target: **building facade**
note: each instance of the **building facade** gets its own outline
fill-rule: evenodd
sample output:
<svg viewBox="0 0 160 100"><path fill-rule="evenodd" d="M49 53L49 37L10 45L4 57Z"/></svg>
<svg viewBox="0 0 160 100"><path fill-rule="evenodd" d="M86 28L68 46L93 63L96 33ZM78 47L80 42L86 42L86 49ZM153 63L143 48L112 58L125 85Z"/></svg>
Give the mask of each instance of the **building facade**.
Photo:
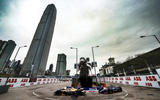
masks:
<svg viewBox="0 0 160 100"><path fill-rule="evenodd" d="M7 65L8 62L16 46L16 43L15 42L11 40L7 41L4 41L0 40L0 72L2 73Z"/></svg>
<svg viewBox="0 0 160 100"><path fill-rule="evenodd" d="M113 73L113 68L116 64L115 63L115 59L112 57L111 56L108 60L108 63L107 63L101 67L101 69L99 71L101 76L113 76L114 72Z"/></svg>
<svg viewBox="0 0 160 100"><path fill-rule="evenodd" d="M140 54L135 57L124 62L120 64L117 64L115 67L114 65L113 71L114 69L114 74L117 76L126 76L130 75L128 76L137 75L144 75L157 74L156 69L160 68L160 48L156 48L158 49L155 49L151 51L141 54Z"/></svg>
<svg viewBox="0 0 160 100"><path fill-rule="evenodd" d="M58 54L57 60L56 71L56 75L61 76L66 75L66 55L64 54Z"/></svg>
<svg viewBox="0 0 160 100"><path fill-rule="evenodd" d="M32 77L43 76L45 73L46 65L48 58L48 56L52 39L55 24L56 16L56 12L57 12L56 8L54 4L49 4L51 5L48 5L43 14L37 28L32 41L28 52L23 64L21 73L21 76L28 76Z"/></svg>

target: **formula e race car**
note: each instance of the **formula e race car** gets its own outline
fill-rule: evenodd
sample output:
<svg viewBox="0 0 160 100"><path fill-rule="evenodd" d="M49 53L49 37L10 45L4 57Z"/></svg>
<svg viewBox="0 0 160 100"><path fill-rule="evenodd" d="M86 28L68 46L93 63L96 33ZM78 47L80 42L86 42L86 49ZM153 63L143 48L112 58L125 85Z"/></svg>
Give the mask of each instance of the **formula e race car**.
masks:
<svg viewBox="0 0 160 100"><path fill-rule="evenodd" d="M70 95L79 96L84 96L85 95L85 91L81 88L77 89L72 87L71 88L67 88L58 90L55 92L55 95L60 96L72 96Z"/></svg>
<svg viewBox="0 0 160 100"><path fill-rule="evenodd" d="M104 94L110 94L118 92L122 92L122 88L120 87L112 86L112 85L106 88L103 88L99 89L99 93Z"/></svg>

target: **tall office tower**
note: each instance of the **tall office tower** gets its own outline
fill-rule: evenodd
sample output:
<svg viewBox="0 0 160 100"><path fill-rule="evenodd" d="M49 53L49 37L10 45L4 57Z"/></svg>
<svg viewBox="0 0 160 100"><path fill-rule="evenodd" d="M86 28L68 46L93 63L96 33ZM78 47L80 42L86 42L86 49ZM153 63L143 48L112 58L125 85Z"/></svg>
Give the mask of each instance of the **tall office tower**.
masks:
<svg viewBox="0 0 160 100"><path fill-rule="evenodd" d="M64 75L66 74L66 55L64 54L58 54L57 60L56 71L56 75L61 75L59 76Z"/></svg>
<svg viewBox="0 0 160 100"><path fill-rule="evenodd" d="M52 72L53 70L53 64L50 64L49 68L49 72Z"/></svg>
<svg viewBox="0 0 160 100"><path fill-rule="evenodd" d="M23 64L21 72L21 76L26 76L30 75L30 77L37 77L37 75L40 76L45 74L46 65L48 58L48 56L52 39L55 24L56 16L56 8L54 4L49 4L51 5L48 5L44 12L36 30L36 31L31 44L28 52Z"/></svg>
<svg viewBox="0 0 160 100"><path fill-rule="evenodd" d="M16 46L16 43L15 42L11 40L7 41L4 41L0 40L0 72L4 72L3 71L5 68L14 50Z"/></svg>

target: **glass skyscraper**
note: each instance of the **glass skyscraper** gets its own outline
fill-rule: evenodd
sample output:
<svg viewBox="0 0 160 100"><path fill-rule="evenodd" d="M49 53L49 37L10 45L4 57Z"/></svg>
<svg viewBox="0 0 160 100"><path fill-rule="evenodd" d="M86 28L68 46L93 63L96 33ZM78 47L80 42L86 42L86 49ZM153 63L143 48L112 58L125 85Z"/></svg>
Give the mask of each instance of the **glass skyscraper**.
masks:
<svg viewBox="0 0 160 100"><path fill-rule="evenodd" d="M57 60L56 71L56 75L61 76L66 75L66 55L64 54L58 54Z"/></svg>
<svg viewBox="0 0 160 100"><path fill-rule="evenodd" d="M7 41L4 41L0 40L0 72L4 72L3 71L5 68L14 50L16 46L16 43L15 42L11 40Z"/></svg>
<svg viewBox="0 0 160 100"><path fill-rule="evenodd" d="M35 77L44 75L46 67L47 59L48 61L48 56L52 39L55 24L56 16L56 12L57 12L56 8L54 4L49 4L51 5L48 5L43 14L37 28L35 33L31 44L28 52L23 64L22 69L20 75L22 76L26 76Z"/></svg>

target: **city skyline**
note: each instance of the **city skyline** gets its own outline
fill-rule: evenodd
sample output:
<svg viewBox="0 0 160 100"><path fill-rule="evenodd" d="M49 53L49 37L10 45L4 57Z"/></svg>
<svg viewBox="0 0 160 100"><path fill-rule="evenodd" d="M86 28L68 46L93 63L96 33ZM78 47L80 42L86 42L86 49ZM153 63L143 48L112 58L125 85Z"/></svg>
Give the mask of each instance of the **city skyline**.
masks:
<svg viewBox="0 0 160 100"><path fill-rule="evenodd" d="M136 54L147 52L160 46L155 39L151 37L141 39L139 36L144 35L151 35L156 34L160 38L159 32L160 22L159 24L160 16L159 5L160 1L158 0L151 1L145 0L136 0L132 1L128 0L120 0L116 1L108 0L95 0L95 3L91 0L76 0L78 1L71 0L67 2L63 0L56 1L48 0L41 1L39 0L17 0L13 1L7 0L2 0L0 4L0 28L1 26L0 35L0 40L14 40L18 46L16 48L12 56L12 60L15 53L19 46L26 45L28 47L19 52L17 59L21 59L23 60L26 55L37 26L39 22L41 16L45 8L48 4L53 3L56 5L58 13L57 14L57 18L54 35L52 42L49 56L47 66L47 70L52 62L56 66L57 54L61 53L65 53L67 56L67 69L73 69L75 61L75 51L70 49L70 47L77 47L79 50L79 58L83 56L86 57L90 57L91 62L92 60L91 46L99 45L100 47L95 49L95 59L98 63L99 68L106 62L109 57L115 57L115 61L124 61L128 56L132 56ZM75 73L75 70L70 72L71 74Z"/></svg>

